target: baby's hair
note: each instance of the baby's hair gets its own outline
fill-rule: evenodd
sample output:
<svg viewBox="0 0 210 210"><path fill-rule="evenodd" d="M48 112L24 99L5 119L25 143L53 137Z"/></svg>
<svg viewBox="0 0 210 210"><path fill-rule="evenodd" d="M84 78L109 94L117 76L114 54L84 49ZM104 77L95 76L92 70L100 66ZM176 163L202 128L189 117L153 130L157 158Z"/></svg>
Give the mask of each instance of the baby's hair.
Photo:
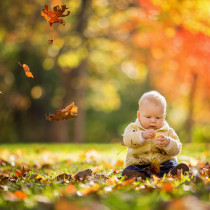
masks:
<svg viewBox="0 0 210 210"><path fill-rule="evenodd" d="M157 91L151 91L144 93L139 100L138 105L139 103L139 108L140 108L144 101L148 101L156 104L162 105L164 109L165 114L166 112L167 103L166 101L164 97L165 96L163 96Z"/></svg>

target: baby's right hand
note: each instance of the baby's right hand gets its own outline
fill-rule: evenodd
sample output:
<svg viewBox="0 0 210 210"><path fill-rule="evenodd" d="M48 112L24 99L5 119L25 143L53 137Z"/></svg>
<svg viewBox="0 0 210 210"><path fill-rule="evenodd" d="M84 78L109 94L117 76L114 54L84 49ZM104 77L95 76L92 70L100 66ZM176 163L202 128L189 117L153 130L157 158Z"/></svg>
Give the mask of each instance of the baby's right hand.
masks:
<svg viewBox="0 0 210 210"><path fill-rule="evenodd" d="M154 137L156 133L154 129L149 129L147 130L142 132L142 137L145 139L153 138Z"/></svg>

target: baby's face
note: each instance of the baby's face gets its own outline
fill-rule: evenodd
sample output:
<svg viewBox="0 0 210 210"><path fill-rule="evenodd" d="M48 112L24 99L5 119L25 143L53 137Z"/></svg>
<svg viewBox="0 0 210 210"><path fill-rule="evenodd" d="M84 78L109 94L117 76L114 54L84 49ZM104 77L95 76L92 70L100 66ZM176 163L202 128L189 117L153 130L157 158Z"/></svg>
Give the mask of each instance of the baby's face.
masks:
<svg viewBox="0 0 210 210"><path fill-rule="evenodd" d="M162 127L164 123L165 117L164 108L162 105L158 105L150 102L144 102L146 103L142 104L137 114L139 120L142 126L146 129L152 129L156 130Z"/></svg>

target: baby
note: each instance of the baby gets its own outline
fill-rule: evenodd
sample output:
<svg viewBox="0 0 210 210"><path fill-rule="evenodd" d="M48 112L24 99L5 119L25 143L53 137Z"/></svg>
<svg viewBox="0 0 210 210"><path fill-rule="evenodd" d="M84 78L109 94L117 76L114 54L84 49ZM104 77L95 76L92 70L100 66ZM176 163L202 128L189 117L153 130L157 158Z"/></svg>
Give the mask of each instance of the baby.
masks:
<svg viewBox="0 0 210 210"><path fill-rule="evenodd" d="M158 177L162 177L166 173L170 172L171 175L177 175L178 170L182 170L183 173L189 171L189 167L185 163L178 164L176 156L180 153L182 146L178 137L174 130L171 128L165 120L166 114L166 108L167 104L165 99L159 92L155 91L151 91L146 93L140 98L139 103L139 109L137 112L137 118L135 122L128 125L125 130L123 136L123 143L127 148L126 167L123 171L122 175L127 179L135 177L140 177L145 180L147 176L149 179L153 173L151 170L151 164L154 163L161 165L156 174Z"/></svg>

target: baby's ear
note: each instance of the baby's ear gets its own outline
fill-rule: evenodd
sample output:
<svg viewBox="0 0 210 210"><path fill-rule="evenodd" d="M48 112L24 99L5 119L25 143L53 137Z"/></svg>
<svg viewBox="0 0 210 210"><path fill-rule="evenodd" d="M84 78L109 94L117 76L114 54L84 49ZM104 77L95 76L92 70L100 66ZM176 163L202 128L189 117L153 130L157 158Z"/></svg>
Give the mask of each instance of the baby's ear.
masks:
<svg viewBox="0 0 210 210"><path fill-rule="evenodd" d="M140 114L138 110L137 112L137 117L140 122Z"/></svg>

